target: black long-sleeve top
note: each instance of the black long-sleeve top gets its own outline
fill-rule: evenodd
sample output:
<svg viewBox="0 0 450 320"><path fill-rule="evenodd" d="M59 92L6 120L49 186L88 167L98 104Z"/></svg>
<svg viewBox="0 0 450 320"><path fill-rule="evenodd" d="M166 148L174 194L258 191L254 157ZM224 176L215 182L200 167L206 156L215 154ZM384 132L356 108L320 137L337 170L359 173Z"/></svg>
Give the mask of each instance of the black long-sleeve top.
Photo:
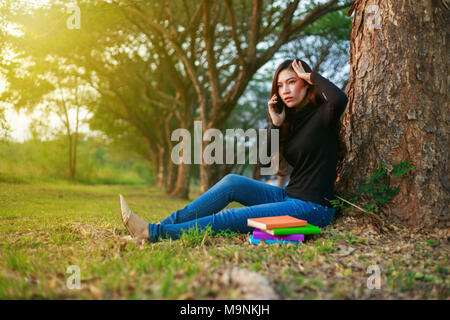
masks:
<svg viewBox="0 0 450 320"><path fill-rule="evenodd" d="M284 158L293 168L286 190L287 196L331 207L331 203L325 199L334 200L334 182L336 178L336 169L338 157L338 146L339 120L346 107L348 100L346 94L331 82L316 72L311 72L310 81L319 88L325 96L327 101L317 107L310 103L298 111L286 107L286 120L293 124L293 131L286 141L283 154ZM270 130L280 128L270 123L268 133L268 149L270 152Z"/></svg>

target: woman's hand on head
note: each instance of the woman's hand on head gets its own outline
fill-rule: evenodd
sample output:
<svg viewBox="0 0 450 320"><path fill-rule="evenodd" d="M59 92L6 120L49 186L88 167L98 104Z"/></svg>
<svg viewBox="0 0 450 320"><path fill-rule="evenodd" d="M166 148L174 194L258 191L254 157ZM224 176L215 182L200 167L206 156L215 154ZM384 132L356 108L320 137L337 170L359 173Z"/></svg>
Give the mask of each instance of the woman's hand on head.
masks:
<svg viewBox="0 0 450 320"><path fill-rule="evenodd" d="M272 123L276 126L281 126L284 121L286 116L285 107L283 107L283 109L281 113L277 113L275 109L275 104L277 103L277 99L278 99L276 94L274 94L271 98L268 103L268 111L272 120Z"/></svg>
<svg viewBox="0 0 450 320"><path fill-rule="evenodd" d="M294 71L297 75L299 78L304 80L308 83L312 85L310 78L311 73L307 73L304 69L301 63L294 59L293 63L292 61L292 66Z"/></svg>

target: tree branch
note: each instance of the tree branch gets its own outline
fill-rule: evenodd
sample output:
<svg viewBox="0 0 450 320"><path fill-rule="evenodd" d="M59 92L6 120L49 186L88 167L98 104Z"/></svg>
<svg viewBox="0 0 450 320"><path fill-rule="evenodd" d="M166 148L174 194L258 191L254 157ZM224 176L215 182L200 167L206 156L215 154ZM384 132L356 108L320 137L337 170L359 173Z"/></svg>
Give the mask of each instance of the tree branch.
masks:
<svg viewBox="0 0 450 320"><path fill-rule="evenodd" d="M254 0L253 3L251 23L246 59L248 63L255 63L256 51L256 46L257 46L260 27L261 22L262 0Z"/></svg>
<svg viewBox="0 0 450 320"><path fill-rule="evenodd" d="M192 82L196 92L200 106L201 114L204 115L205 113L205 98L203 95L201 87L195 73L195 68L191 61L187 57L180 46L164 28L147 17L134 6L128 3L123 0L118 0L125 8L141 18L147 25L153 29L158 33L164 38L168 40L171 46L178 54L185 67L189 77Z"/></svg>
<svg viewBox="0 0 450 320"><path fill-rule="evenodd" d="M231 29L231 35L236 48L239 62L243 69L245 69L246 65L245 63L243 54L239 40L237 36L236 30L236 26L234 18L234 12L233 12L231 0L225 0L225 3L227 7L228 16L229 18L229 22Z"/></svg>
<svg viewBox="0 0 450 320"><path fill-rule="evenodd" d="M204 24L203 33L205 44L207 63L208 61L208 74L211 92L212 102L212 109L215 110L221 102L221 98L219 88L219 82L214 49L214 29L215 27L211 25L211 22L209 0L203 0L203 22Z"/></svg>

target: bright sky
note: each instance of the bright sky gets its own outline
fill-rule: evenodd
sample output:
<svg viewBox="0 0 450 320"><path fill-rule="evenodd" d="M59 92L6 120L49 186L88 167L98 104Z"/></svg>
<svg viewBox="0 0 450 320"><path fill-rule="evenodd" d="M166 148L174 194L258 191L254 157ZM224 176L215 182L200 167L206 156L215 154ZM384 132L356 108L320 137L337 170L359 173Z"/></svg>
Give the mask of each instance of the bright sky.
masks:
<svg viewBox="0 0 450 320"><path fill-rule="evenodd" d="M13 141L22 142L31 138L32 138L30 127L30 125L33 119L43 120L48 129L42 132L43 133L42 138L45 139L51 138L52 134L52 131L63 129L62 122L56 114L51 114L47 117L42 116L43 113L37 107L37 110L31 114L28 114L24 111L16 112L12 107L7 107L5 111L5 118L10 128L9 135L9 139ZM98 134L90 130L87 124L80 123L79 132L91 136L97 135ZM85 111L80 111L80 119L85 119L89 118L89 114ZM76 118L74 110L69 110L69 117L73 120ZM70 126L74 129L74 123Z"/></svg>
<svg viewBox="0 0 450 320"><path fill-rule="evenodd" d="M30 129L30 125L33 119L44 119L41 112L38 107L35 112L28 114L24 111L16 112L11 106L1 103L0 108L3 108L6 120L10 128L9 135L10 139L14 141L22 142L32 137ZM17 0L12 3L14 4L27 5L34 8L48 5L52 0ZM56 114L50 114L48 118L45 122L51 130L61 128L62 125L60 120ZM17 29L17 25L10 24L6 26L7 31L12 34L20 35L20 29ZM90 131L87 125L81 125L79 132L89 133ZM5 80L0 76L0 94L5 86ZM5 4L5 0L0 0L0 7ZM86 117L87 115L85 111L81 117Z"/></svg>
<svg viewBox="0 0 450 320"><path fill-rule="evenodd" d="M14 141L21 142L32 138L30 127L31 122L35 119L41 120L45 122L49 129L47 133L42 135L42 139L51 138L51 130L62 129L62 122L56 114L51 114L47 117L44 117L39 105L38 105L33 113L28 114L23 110L18 112L10 105L0 102L0 109L3 109L6 120L10 128L9 135L9 139ZM88 124L80 124L79 132L89 135L95 135L95 133L89 130ZM79 119L85 119L89 118L89 114L85 110L81 110ZM5 80L0 76L0 93L2 92L5 85ZM73 110L69 110L69 118L73 120L76 116ZM75 126L72 123L72 128Z"/></svg>
<svg viewBox="0 0 450 320"><path fill-rule="evenodd" d="M31 137L29 130L30 118L23 114L18 114L14 111L6 110L5 114L6 120L10 127L11 131L9 132L10 136L13 141L23 142Z"/></svg>

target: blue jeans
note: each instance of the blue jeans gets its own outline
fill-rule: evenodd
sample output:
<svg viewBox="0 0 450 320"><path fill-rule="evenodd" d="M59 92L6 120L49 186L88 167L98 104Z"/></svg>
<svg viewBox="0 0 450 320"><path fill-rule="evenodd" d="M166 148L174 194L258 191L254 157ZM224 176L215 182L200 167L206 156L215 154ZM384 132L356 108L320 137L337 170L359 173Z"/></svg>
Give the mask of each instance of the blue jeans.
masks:
<svg viewBox="0 0 450 320"><path fill-rule="evenodd" d="M323 227L329 224L334 217L336 209L310 202L290 197L286 194L285 188L271 185L243 176L229 173L208 190L181 210L177 210L158 224L149 224L149 240L153 242L161 238L169 238L176 239L180 237L183 231L187 231L192 228L203 230L209 225L214 233L226 230L243 233L251 232L253 228L247 226L247 219L250 218L283 215L289 215L304 220L313 225ZM223 209L233 200L246 207Z"/></svg>

